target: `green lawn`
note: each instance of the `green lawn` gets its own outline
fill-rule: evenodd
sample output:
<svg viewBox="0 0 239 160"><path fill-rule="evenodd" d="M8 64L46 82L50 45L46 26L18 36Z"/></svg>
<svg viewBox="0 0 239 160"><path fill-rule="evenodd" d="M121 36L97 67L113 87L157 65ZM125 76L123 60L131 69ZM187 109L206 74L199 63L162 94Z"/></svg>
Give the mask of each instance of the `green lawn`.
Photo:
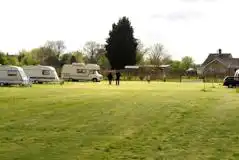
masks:
<svg viewBox="0 0 239 160"><path fill-rule="evenodd" d="M239 159L239 93L236 93L235 89L228 89L216 84L216 88L211 88L212 84L206 84L209 91L205 92L201 91L203 84L199 83L169 83L155 82L148 84L145 82L122 82L121 86L108 86L106 82L100 83L80 83L66 84L62 86L58 85L35 85L31 88L0 88L0 160L67 160L134 159L158 160L165 159L178 159L183 160L208 159L212 160L225 159Z"/></svg>

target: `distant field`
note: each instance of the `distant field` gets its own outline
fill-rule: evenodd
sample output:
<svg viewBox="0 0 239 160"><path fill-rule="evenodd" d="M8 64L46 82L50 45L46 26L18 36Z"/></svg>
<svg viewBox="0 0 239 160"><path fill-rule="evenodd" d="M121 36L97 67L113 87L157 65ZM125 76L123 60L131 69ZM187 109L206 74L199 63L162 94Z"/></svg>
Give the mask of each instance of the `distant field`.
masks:
<svg viewBox="0 0 239 160"><path fill-rule="evenodd" d="M212 84L207 84L208 92L202 92L203 83L169 83L155 82L148 84L145 82L122 82L121 86L108 86L106 82L102 83L78 83L66 84L62 86L58 85L35 85L31 88L0 88L0 160L65 160L134 159L144 159L149 160L172 159L187 160L204 159L239 159L239 94L233 89L228 89L216 84L216 88L211 88Z"/></svg>

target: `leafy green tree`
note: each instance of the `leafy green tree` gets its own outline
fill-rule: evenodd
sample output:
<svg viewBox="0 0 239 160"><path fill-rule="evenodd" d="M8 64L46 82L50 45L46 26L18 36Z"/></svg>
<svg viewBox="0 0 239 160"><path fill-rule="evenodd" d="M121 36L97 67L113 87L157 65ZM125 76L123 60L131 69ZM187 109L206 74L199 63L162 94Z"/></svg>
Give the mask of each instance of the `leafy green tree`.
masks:
<svg viewBox="0 0 239 160"><path fill-rule="evenodd" d="M61 64L58 56L58 52L57 54L52 48L46 47L41 47L35 50L36 53L33 54L32 52L32 54L37 57L37 59L40 63L42 65L50 65L54 67L58 67Z"/></svg>
<svg viewBox="0 0 239 160"><path fill-rule="evenodd" d="M104 45L100 45L100 46L97 50L96 58L96 62L100 61L98 60L101 59L102 57L105 58L106 52L105 47L104 49Z"/></svg>
<svg viewBox="0 0 239 160"><path fill-rule="evenodd" d="M30 51L29 52L25 50L20 51L17 58L18 60L19 65L33 65L40 64L40 61L37 56L36 51L38 51L38 49L34 49Z"/></svg>
<svg viewBox="0 0 239 160"><path fill-rule="evenodd" d="M71 64L71 60L72 54L70 53L64 53L66 54L62 54L60 57L61 66L62 65L67 64Z"/></svg>
<svg viewBox="0 0 239 160"><path fill-rule="evenodd" d="M72 52L63 54L60 56L60 60L62 65L66 64L79 63L83 63L85 59L84 60L84 56L82 52L78 51L76 51ZM87 57L86 55L85 57Z"/></svg>
<svg viewBox="0 0 239 160"><path fill-rule="evenodd" d="M176 61L171 61L171 64L170 62L172 72L180 74L184 73L183 72L183 68L181 68L181 61L175 60Z"/></svg>
<svg viewBox="0 0 239 160"><path fill-rule="evenodd" d="M49 56L40 64L43 65L48 65L52 66L56 68L60 68L61 67L61 63L57 57L55 56Z"/></svg>
<svg viewBox="0 0 239 160"><path fill-rule="evenodd" d="M19 61L20 65L22 60L28 52L25 50L23 50L19 52L17 57L18 59L18 63Z"/></svg>
<svg viewBox="0 0 239 160"><path fill-rule="evenodd" d="M107 53L106 55L111 65L112 69L122 69L127 65L135 65L136 63L136 59L137 45L138 45L137 41L134 37L134 31L128 18L124 17L122 19L121 17L116 25L115 22L112 26L112 30L109 32L109 36L106 41L106 46L105 46Z"/></svg>
<svg viewBox="0 0 239 160"><path fill-rule="evenodd" d="M136 64L144 64L144 56L141 52L137 52L136 57Z"/></svg>
<svg viewBox="0 0 239 160"><path fill-rule="evenodd" d="M87 64L87 63L91 63L90 58L88 56L84 55L83 58L83 62Z"/></svg>
<svg viewBox="0 0 239 160"><path fill-rule="evenodd" d="M72 63L76 63L77 61L76 57L74 56L76 55L71 55L70 61L71 65Z"/></svg>
<svg viewBox="0 0 239 160"><path fill-rule="evenodd" d="M104 69L110 69L111 67L109 61L105 55L101 55L103 56L100 56L97 62L98 66L99 64L101 68Z"/></svg>
<svg viewBox="0 0 239 160"><path fill-rule="evenodd" d="M0 52L0 63L1 65L5 65L9 63L8 62L6 54L5 54L2 52Z"/></svg>
<svg viewBox="0 0 239 160"><path fill-rule="evenodd" d="M19 65L19 63L17 57L18 56L12 55L8 55L7 60L9 65Z"/></svg>
<svg viewBox="0 0 239 160"><path fill-rule="evenodd" d="M44 49L42 48L44 47L38 47L40 48L35 48L28 52L30 55L31 53L32 59L33 59L39 63L43 61L44 61L44 60L48 55L47 54L49 53L45 53Z"/></svg>
<svg viewBox="0 0 239 160"><path fill-rule="evenodd" d="M25 54L20 63L22 65L34 65L39 64L39 62L35 60L31 54L32 53L29 53Z"/></svg>
<svg viewBox="0 0 239 160"><path fill-rule="evenodd" d="M35 48L30 51L26 51L24 50L19 53L18 58L19 61L21 65L34 65L38 64L45 65L49 65L55 67L59 67L61 63L59 59L59 58L56 53L52 48L48 47L38 47L40 48Z"/></svg>
<svg viewBox="0 0 239 160"><path fill-rule="evenodd" d="M194 62L193 58L189 56L186 56L182 58L181 63L181 68L184 70L186 70L190 68L195 66L194 63Z"/></svg>
<svg viewBox="0 0 239 160"><path fill-rule="evenodd" d="M84 57L82 52L78 51L76 51L71 54L74 55L76 59L76 62L79 63L83 63L84 61L83 57Z"/></svg>

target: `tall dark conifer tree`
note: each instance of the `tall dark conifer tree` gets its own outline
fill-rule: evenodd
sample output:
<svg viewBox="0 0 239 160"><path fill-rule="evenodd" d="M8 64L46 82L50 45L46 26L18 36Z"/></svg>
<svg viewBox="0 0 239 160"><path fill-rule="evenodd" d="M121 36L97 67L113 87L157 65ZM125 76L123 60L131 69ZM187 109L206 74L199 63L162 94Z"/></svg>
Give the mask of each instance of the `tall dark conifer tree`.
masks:
<svg viewBox="0 0 239 160"><path fill-rule="evenodd" d="M136 63L136 54L137 48L138 42L137 44L137 39L134 38L134 31L128 18L124 17L122 17L118 22L116 25L115 22L112 26L112 30L109 33L109 37L106 42L107 43L105 47L107 52L107 54L106 55L111 65L112 69L122 69L127 65L135 65Z"/></svg>

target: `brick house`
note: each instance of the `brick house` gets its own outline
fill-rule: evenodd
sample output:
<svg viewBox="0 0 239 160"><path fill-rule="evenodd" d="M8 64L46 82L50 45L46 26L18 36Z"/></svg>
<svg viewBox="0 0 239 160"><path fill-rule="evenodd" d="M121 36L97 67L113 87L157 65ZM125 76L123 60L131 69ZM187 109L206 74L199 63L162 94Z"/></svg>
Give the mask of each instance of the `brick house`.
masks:
<svg viewBox="0 0 239 160"><path fill-rule="evenodd" d="M218 53L213 53L209 54L207 58L198 69L198 73L199 75L208 76L224 77L230 75L228 76L233 76L235 72L235 70L239 69L239 58L233 58L231 54L232 53L222 53L222 51L223 50L219 49Z"/></svg>

